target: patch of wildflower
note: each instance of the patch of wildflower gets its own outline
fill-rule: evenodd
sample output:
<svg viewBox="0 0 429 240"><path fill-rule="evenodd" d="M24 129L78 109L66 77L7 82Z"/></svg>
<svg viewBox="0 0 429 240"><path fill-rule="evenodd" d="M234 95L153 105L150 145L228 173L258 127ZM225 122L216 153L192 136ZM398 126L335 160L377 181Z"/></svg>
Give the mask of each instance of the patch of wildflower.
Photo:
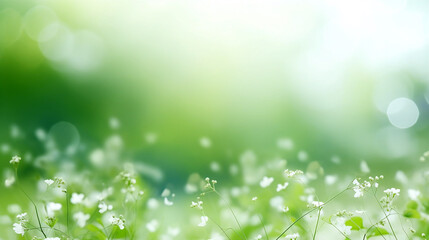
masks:
<svg viewBox="0 0 429 240"><path fill-rule="evenodd" d="M124 193L134 193L136 190L136 186L135 188L136 183L136 179L130 174L132 173L126 172L124 171L119 174L119 178L121 179L125 186L126 187L122 189L123 194Z"/></svg>
<svg viewBox="0 0 429 240"><path fill-rule="evenodd" d="M303 173L303 171L299 170L292 170L286 169L284 172L285 176L288 178L292 178L296 176L304 174Z"/></svg>
<svg viewBox="0 0 429 240"><path fill-rule="evenodd" d="M54 177L54 180L48 179L44 181L48 186L52 186L56 187L62 191L63 193L67 193L66 183L62 177Z"/></svg>
<svg viewBox="0 0 429 240"><path fill-rule="evenodd" d="M300 237L299 233L295 233L287 235L286 235L284 239L289 240L295 240L299 238Z"/></svg>
<svg viewBox="0 0 429 240"><path fill-rule="evenodd" d="M49 186L52 185L55 181L51 179L47 179L43 181Z"/></svg>
<svg viewBox="0 0 429 240"><path fill-rule="evenodd" d="M262 180L260 181L260 185L262 188L266 188L271 185L271 184L274 180L274 178L270 177L264 176Z"/></svg>
<svg viewBox="0 0 429 240"><path fill-rule="evenodd" d="M325 204L322 202L316 201L312 201L309 205L309 207L314 208L319 208L323 206Z"/></svg>
<svg viewBox="0 0 429 240"><path fill-rule="evenodd" d="M201 216L201 221L198 225L199 227L203 227L206 226L206 225L208 221L208 217L206 216Z"/></svg>
<svg viewBox="0 0 429 240"><path fill-rule="evenodd" d="M391 188L384 191L385 195L386 194L385 196L381 198L380 202L384 210L385 210L388 212L390 212L393 208L393 201L399 196L400 190L401 189Z"/></svg>
<svg viewBox="0 0 429 240"><path fill-rule="evenodd" d="M101 201L98 205L99 210L99 214L100 212L101 214L107 211L109 211L113 209L113 206L111 205L106 204L104 201Z"/></svg>
<svg viewBox="0 0 429 240"><path fill-rule="evenodd" d="M20 234L20 235L24 236L25 233L27 229L26 225L28 222L28 216L26 212L25 213L19 214L16 216L17 220L17 222L13 224L13 230L14 230L16 234Z"/></svg>
<svg viewBox="0 0 429 240"><path fill-rule="evenodd" d="M20 157L16 155L15 156L14 155L10 161L9 161L11 165L15 166L16 168L17 164L18 166L21 160L21 157Z"/></svg>
<svg viewBox="0 0 429 240"><path fill-rule="evenodd" d="M210 178L206 177L205 179L205 183L204 188L214 191L216 190L215 188L215 184L218 182L215 180L210 180Z"/></svg>
<svg viewBox="0 0 429 240"><path fill-rule="evenodd" d="M196 208L202 210L203 210L203 202L200 197L197 197L197 201L196 202L192 201L190 207L192 208Z"/></svg>
<svg viewBox="0 0 429 240"><path fill-rule="evenodd" d="M382 175L374 177L368 177L368 179L367 180L355 179L353 181L353 185L355 185L351 188L353 189L355 193L354 196L355 198L359 198L363 196L365 191L366 191L372 187L370 186L375 186L373 187L378 188L379 184L378 181L383 179L385 177Z"/></svg>
<svg viewBox="0 0 429 240"><path fill-rule="evenodd" d="M120 217L112 216L111 215L110 222L112 225L116 225L120 230L123 230L125 227L125 220L123 216L121 215L118 216Z"/></svg>

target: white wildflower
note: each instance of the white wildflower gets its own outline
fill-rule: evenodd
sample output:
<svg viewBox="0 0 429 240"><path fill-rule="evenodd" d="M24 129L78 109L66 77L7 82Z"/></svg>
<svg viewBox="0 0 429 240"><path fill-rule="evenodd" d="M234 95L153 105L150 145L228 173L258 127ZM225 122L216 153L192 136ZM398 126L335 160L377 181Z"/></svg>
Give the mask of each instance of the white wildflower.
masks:
<svg viewBox="0 0 429 240"><path fill-rule="evenodd" d="M289 184L290 183L286 182L283 184L278 184L277 187L276 191L278 192L287 188Z"/></svg>
<svg viewBox="0 0 429 240"><path fill-rule="evenodd" d="M292 233L294 234L290 234L285 237L285 239L290 240L295 240L299 238L300 237L299 233Z"/></svg>
<svg viewBox="0 0 429 240"><path fill-rule="evenodd" d="M316 207L320 207L324 205L324 203L322 202L316 201L312 201L310 204L310 206L315 208Z"/></svg>
<svg viewBox="0 0 429 240"><path fill-rule="evenodd" d="M71 196L70 202L73 204L78 204L82 203L82 202L84 198L84 194L72 193L72 198Z"/></svg>
<svg viewBox="0 0 429 240"><path fill-rule="evenodd" d="M49 217L53 217L55 212L56 211L57 211L61 210L62 206L60 203L49 202L48 204L47 202L47 208L46 206L47 214Z"/></svg>
<svg viewBox="0 0 429 240"><path fill-rule="evenodd" d="M174 204L171 200L170 202L166 196L164 199L164 204L167 206L172 206Z"/></svg>
<svg viewBox="0 0 429 240"><path fill-rule="evenodd" d="M13 226L13 230L14 230L16 234L22 234L20 235L24 236L25 232L26 229L24 228L23 224L19 223L14 223Z"/></svg>
<svg viewBox="0 0 429 240"><path fill-rule="evenodd" d="M206 226L208 219L208 217L206 216L201 216L201 221L198 225L199 227L203 227Z"/></svg>
<svg viewBox="0 0 429 240"><path fill-rule="evenodd" d="M10 177L5 179L5 187L7 187L7 188L14 184L15 182L15 178L14 176L10 176Z"/></svg>
<svg viewBox="0 0 429 240"><path fill-rule="evenodd" d="M16 155L15 156L14 155L10 161L10 164L15 165L19 164L20 160L21 162L21 157L20 157Z"/></svg>
<svg viewBox="0 0 429 240"><path fill-rule="evenodd" d="M201 210L203 209L203 201L199 200L196 202L192 201L191 204L191 208L197 208Z"/></svg>
<svg viewBox="0 0 429 240"><path fill-rule="evenodd" d="M390 196L395 197L395 196L399 196L400 190L401 189L391 188L386 190L383 192Z"/></svg>
<svg viewBox="0 0 429 240"><path fill-rule="evenodd" d="M146 224L146 228L147 228L149 232L154 232L158 229L159 225L158 221L154 219L155 220L152 220Z"/></svg>
<svg viewBox="0 0 429 240"><path fill-rule="evenodd" d="M268 177L264 176L262 180L260 182L260 186L263 188L265 188L269 186L273 182L274 178L270 177Z"/></svg>
<svg viewBox="0 0 429 240"><path fill-rule="evenodd" d="M55 181L51 179L47 179L43 181L49 186L53 184L54 182Z"/></svg>
<svg viewBox="0 0 429 240"><path fill-rule="evenodd" d="M109 210L112 210L113 208L113 206L111 205L109 205L104 202L100 202L98 206L99 210L99 213L103 213Z"/></svg>
<svg viewBox="0 0 429 240"><path fill-rule="evenodd" d="M286 176L286 177L291 178L297 175L300 175L304 173L300 170L293 170L295 171L287 169L284 172Z"/></svg>
<svg viewBox="0 0 429 240"><path fill-rule="evenodd" d="M90 216L89 214L85 214L82 212L78 212L73 215L73 219L75 220L77 225L82 228L85 227L87 220L89 220Z"/></svg>
<svg viewBox="0 0 429 240"><path fill-rule="evenodd" d="M121 214L119 217L111 216L110 221L112 225L117 225L121 231L122 230L125 228L125 220L123 216Z"/></svg>

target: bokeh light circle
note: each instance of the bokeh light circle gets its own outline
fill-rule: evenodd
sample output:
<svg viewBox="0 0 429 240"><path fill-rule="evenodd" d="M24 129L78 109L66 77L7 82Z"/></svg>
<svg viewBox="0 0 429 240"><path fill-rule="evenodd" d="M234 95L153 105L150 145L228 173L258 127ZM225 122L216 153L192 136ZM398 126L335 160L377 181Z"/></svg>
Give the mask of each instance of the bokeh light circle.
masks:
<svg viewBox="0 0 429 240"><path fill-rule="evenodd" d="M419 110L415 102L408 98L401 97L394 100L390 103L387 109L387 115L389 120L392 125L398 128L405 129L413 126L417 122L419 115Z"/></svg>
<svg viewBox="0 0 429 240"><path fill-rule="evenodd" d="M44 28L53 23L57 21L57 17L55 12L51 9L45 6L44 6L39 5L32 8L25 14L24 21L24 28L28 36L35 40L38 40L40 34Z"/></svg>
<svg viewBox="0 0 429 240"><path fill-rule="evenodd" d="M80 140L80 136L78 131L76 127L72 124L68 122L60 122L52 126L48 134L48 141L60 151L70 154L74 153L78 148Z"/></svg>

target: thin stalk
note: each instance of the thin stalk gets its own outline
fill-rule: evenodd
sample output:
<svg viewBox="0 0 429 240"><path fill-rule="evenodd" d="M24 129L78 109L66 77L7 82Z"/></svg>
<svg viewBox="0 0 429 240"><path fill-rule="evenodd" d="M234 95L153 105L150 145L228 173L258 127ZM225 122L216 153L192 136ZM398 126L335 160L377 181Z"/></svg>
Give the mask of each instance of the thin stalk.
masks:
<svg viewBox="0 0 429 240"><path fill-rule="evenodd" d="M277 240L279 239L291 228L299 221L306 216L315 210L316 210L319 208L317 207L314 208L308 211L302 215L286 228L276 239ZM339 196L351 188L349 187L348 187L339 193L335 195L323 204L324 205L325 205L332 201Z"/></svg>
<svg viewBox="0 0 429 240"><path fill-rule="evenodd" d="M228 208L232 214L237 224L245 238L247 240L247 237L243 230L243 229L240 224L237 218L228 201L222 197L223 196L219 193L214 189L213 188L213 192L215 192L219 197L221 199L227 204Z"/></svg>
<svg viewBox="0 0 429 240"><path fill-rule="evenodd" d="M261 216L258 214L258 217L263 227L265 235L267 240L269 240L267 232L265 225L262 220Z"/></svg>
<svg viewBox="0 0 429 240"><path fill-rule="evenodd" d="M67 233L69 233L69 192L67 188L66 189L66 219Z"/></svg>
<svg viewBox="0 0 429 240"><path fill-rule="evenodd" d="M33 200L30 198L28 194L24 191L19 182L19 180L17 172L17 168L15 168L15 176L17 180L17 185L21 192L23 192L26 197L30 200L35 209L36 214L39 226L39 228L44 237L47 238L47 236L43 230L40 219L37 207Z"/></svg>
<svg viewBox="0 0 429 240"><path fill-rule="evenodd" d="M393 234L396 240L398 240L398 239L393 228L393 226L392 226L387 214L386 213L383 208L381 204L377 198L375 190L373 188L373 195L381 209L387 220L391 230L392 230L392 234Z"/></svg>
<svg viewBox="0 0 429 240"><path fill-rule="evenodd" d="M317 229L320 217L321 211L321 207L318 212L318 215L315 228L313 238L313 240L315 240L316 235L317 231Z"/></svg>

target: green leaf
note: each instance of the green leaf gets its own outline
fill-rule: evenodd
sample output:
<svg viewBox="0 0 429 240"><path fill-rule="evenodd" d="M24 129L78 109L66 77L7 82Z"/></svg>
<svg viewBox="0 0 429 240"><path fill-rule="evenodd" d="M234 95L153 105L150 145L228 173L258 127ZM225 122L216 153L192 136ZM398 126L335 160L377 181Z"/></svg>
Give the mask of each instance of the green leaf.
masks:
<svg viewBox="0 0 429 240"><path fill-rule="evenodd" d="M86 227L94 236L95 237L100 240L104 240L108 238L107 237L102 230L97 227L96 226L92 224L88 224Z"/></svg>
<svg viewBox="0 0 429 240"><path fill-rule="evenodd" d="M419 212L417 210L413 209L406 209L403 214L404 217L410 218L414 218L419 219L421 217Z"/></svg>
<svg viewBox="0 0 429 240"><path fill-rule="evenodd" d="M353 217L352 217L348 220L345 222L346 227L347 226L351 226L351 230L359 230L364 228L363 223L363 219L361 217L355 216Z"/></svg>
<svg viewBox="0 0 429 240"><path fill-rule="evenodd" d="M384 235L388 235L390 234L386 229L378 227L373 227L375 228L371 228L368 232L367 237L368 239L372 237L380 236Z"/></svg>
<svg viewBox="0 0 429 240"><path fill-rule="evenodd" d="M407 209L417 209L418 207L418 203L416 201L412 200L408 202L406 206Z"/></svg>
<svg viewBox="0 0 429 240"><path fill-rule="evenodd" d="M425 197L422 197L420 200L425 209L426 213L429 213L429 198Z"/></svg>

